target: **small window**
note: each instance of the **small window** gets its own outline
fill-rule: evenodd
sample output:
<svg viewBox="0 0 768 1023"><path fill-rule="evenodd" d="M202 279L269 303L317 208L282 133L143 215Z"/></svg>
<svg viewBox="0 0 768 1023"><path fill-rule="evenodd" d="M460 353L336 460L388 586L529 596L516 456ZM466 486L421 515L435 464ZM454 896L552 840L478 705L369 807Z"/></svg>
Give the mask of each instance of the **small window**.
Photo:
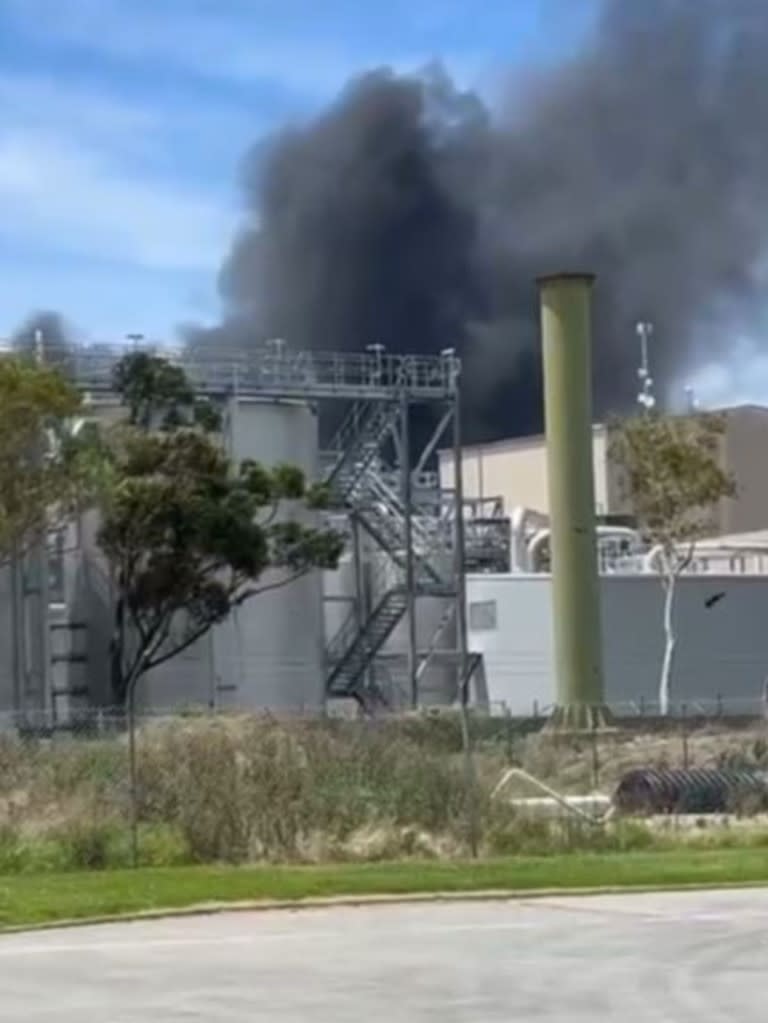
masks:
<svg viewBox="0 0 768 1023"><path fill-rule="evenodd" d="M469 608L469 623L470 629L477 630L495 630L497 627L497 605L495 600L470 603Z"/></svg>

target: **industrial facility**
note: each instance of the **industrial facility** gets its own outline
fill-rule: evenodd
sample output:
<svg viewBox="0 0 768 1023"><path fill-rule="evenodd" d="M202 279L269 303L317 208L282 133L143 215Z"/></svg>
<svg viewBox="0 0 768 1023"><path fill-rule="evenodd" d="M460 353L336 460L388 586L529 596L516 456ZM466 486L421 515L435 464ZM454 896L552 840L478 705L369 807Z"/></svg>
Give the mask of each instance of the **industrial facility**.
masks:
<svg viewBox="0 0 768 1023"><path fill-rule="evenodd" d="M232 459L298 465L310 479L326 482L333 499L326 513L348 541L337 571L313 573L252 600L182 654L143 678L137 697L143 710L237 709L302 715L357 708L369 713L452 706L464 694L472 705L492 713L544 714L562 703L621 706L629 713L654 707L663 648L662 593L652 559L620 498L605 426L590 427L588 278L566 277L541 282L548 436L467 447L461 444L461 365L451 349L434 356L394 355L375 345L360 353L301 352L277 341L243 352L157 350L183 366L196 391L216 403L222 414L221 439ZM768 434L768 408L729 409L722 458L739 479L739 499L722 503L717 526L736 535L703 540L680 584L676 614L680 639L672 686L673 704L739 713L759 707L768 673L768 634L763 621L768 592L768 491L757 458ZM47 549L34 549L0 572L0 627L11 640L0 651L0 712L15 720L40 720L62 728L110 702L108 659L114 591L96 542L98 523L87 515L51 533ZM112 386L112 371L124 349L80 349L71 357L86 416L105 423L125 415ZM429 433L414 429L415 419L433 424Z"/></svg>

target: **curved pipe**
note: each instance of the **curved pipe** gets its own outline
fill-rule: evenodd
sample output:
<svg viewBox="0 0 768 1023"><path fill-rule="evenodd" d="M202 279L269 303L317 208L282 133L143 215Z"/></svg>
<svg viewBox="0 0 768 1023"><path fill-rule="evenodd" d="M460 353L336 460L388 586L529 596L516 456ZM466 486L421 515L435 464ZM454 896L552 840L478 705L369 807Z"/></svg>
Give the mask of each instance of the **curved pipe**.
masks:
<svg viewBox="0 0 768 1023"><path fill-rule="evenodd" d="M545 542L550 538L551 529L539 529L527 545L527 570L534 572L539 571L537 558ZM597 526L596 530L599 544L600 540L613 538L630 540L640 547L640 537L636 530L621 526Z"/></svg>
<svg viewBox="0 0 768 1023"><path fill-rule="evenodd" d="M522 506L517 506L513 509L510 519L512 564L511 571L524 572L529 569L528 542L527 537L528 530L532 527L538 530L544 527L548 522L548 517L532 509Z"/></svg>

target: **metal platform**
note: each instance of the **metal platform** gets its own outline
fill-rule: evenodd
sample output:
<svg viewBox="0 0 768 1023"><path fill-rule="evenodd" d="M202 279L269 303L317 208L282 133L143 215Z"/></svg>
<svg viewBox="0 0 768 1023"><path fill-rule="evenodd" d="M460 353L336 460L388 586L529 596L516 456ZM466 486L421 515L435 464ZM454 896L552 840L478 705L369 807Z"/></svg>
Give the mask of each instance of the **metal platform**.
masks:
<svg viewBox="0 0 768 1023"><path fill-rule="evenodd" d="M198 392L212 396L230 395L305 400L337 398L370 401L393 400L405 395L418 402L447 401L458 393L460 362L450 351L436 356L387 354L375 352L328 352L298 351L272 345L255 347L246 353L232 353L222 350L192 352L178 348L158 347L150 351L182 366ZM91 393L108 393L112 391L112 373L115 366L130 350L123 347L94 346L66 352L66 366L80 388Z"/></svg>

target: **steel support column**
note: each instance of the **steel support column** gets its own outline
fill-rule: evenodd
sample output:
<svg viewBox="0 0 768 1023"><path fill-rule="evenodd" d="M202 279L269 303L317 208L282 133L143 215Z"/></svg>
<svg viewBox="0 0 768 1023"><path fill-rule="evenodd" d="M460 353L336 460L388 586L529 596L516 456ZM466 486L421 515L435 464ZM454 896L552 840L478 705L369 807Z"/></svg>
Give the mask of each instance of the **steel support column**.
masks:
<svg viewBox="0 0 768 1023"><path fill-rule="evenodd" d="M400 432L401 444L400 460L401 474L401 494L404 511L405 537L407 610L406 611L408 636L408 678L411 706L416 710L419 702L417 668L418 662L416 608L416 585L415 562L413 543L413 515L412 476L410 452L410 406L407 394L403 393L401 400L401 428Z"/></svg>
<svg viewBox="0 0 768 1023"><path fill-rule="evenodd" d="M465 536L463 506L463 465L461 412L458 391L453 400L453 452L454 474L454 570L458 663L458 680L462 705L466 707L469 700L468 657L465 564Z"/></svg>

